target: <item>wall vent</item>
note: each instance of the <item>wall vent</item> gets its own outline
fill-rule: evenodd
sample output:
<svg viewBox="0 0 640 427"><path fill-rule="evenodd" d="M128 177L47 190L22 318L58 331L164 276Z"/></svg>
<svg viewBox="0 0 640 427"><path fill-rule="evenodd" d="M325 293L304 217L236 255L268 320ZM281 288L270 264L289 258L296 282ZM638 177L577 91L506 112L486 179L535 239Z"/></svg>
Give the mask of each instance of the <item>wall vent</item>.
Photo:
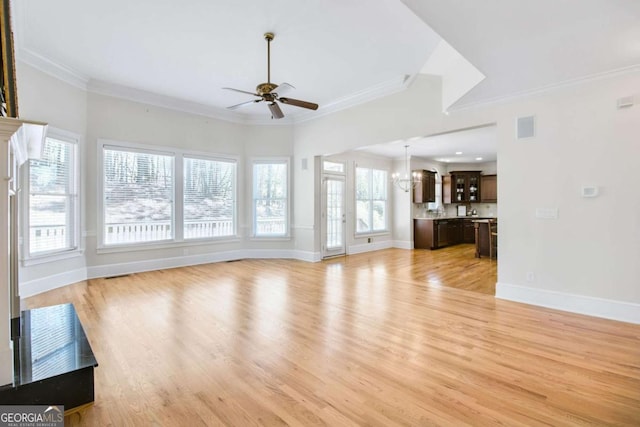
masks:
<svg viewBox="0 0 640 427"><path fill-rule="evenodd" d="M619 109L632 107L634 104L634 97L632 96L627 96L629 97L624 97L617 99L617 108Z"/></svg>
<svg viewBox="0 0 640 427"><path fill-rule="evenodd" d="M517 117L517 139L531 138L535 136L535 116L528 116L524 117Z"/></svg>

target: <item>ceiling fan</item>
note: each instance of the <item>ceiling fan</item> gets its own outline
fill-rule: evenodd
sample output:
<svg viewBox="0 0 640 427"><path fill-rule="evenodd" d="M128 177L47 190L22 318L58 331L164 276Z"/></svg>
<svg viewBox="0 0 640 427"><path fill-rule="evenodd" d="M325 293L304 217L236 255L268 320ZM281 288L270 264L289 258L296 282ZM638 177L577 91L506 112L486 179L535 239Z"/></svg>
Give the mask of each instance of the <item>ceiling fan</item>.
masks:
<svg viewBox="0 0 640 427"><path fill-rule="evenodd" d="M274 33L265 33L264 37L267 42L267 82L257 85L255 93L247 91L226 87L224 89L242 93L254 96L259 98L227 107L228 109L233 110L248 105L265 101L269 108L274 119L279 119L285 117L278 103L279 102L285 104L317 111L318 104L300 100L279 96L284 92L295 88L286 82L279 85L270 82L270 44L274 37Z"/></svg>

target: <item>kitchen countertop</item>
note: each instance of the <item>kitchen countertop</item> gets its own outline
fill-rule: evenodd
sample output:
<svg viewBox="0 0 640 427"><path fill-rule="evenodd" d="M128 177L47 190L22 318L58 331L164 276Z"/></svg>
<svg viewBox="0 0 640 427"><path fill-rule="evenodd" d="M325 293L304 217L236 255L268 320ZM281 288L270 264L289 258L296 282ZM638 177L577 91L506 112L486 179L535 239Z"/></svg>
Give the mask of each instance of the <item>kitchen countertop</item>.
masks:
<svg viewBox="0 0 640 427"><path fill-rule="evenodd" d="M446 216L442 217L414 217L414 219L425 220L444 220L461 219L480 220L497 219L497 217L487 216Z"/></svg>

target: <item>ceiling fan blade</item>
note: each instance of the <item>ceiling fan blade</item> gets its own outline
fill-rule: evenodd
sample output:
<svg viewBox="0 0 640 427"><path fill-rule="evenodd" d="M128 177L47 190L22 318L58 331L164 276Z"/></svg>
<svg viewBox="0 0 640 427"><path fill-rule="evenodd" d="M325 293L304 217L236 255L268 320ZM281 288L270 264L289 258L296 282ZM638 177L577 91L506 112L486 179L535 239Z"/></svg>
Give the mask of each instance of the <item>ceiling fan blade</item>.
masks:
<svg viewBox="0 0 640 427"><path fill-rule="evenodd" d="M294 86L285 82L282 82L275 90L275 92L279 95L281 95L295 88Z"/></svg>
<svg viewBox="0 0 640 427"><path fill-rule="evenodd" d="M253 100L247 101L237 104L227 107L226 108L230 110L234 110L243 106L255 103L262 102L262 99L255 99L257 100Z"/></svg>
<svg viewBox="0 0 640 427"><path fill-rule="evenodd" d="M284 117L284 115L278 104L274 103L276 102L272 102L268 104L270 110L272 114L272 118L279 119Z"/></svg>
<svg viewBox="0 0 640 427"><path fill-rule="evenodd" d="M313 103L295 99L291 98L279 98L277 99L285 104L286 104L304 108L313 110L317 110L318 108L318 104Z"/></svg>
<svg viewBox="0 0 640 427"><path fill-rule="evenodd" d="M224 87L221 89L229 90L233 91L250 95L258 97L260 97L261 96L257 94L252 92L236 89L234 88Z"/></svg>

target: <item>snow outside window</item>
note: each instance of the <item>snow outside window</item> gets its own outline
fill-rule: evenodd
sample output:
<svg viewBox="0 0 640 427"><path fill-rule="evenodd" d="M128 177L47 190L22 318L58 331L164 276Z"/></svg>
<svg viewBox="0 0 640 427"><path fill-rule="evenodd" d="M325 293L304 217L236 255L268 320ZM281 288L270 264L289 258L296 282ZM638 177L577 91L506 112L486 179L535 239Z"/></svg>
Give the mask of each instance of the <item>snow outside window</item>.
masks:
<svg viewBox="0 0 640 427"><path fill-rule="evenodd" d="M256 161L253 165L253 234L257 237L288 237L288 214L289 210L288 201L288 160L280 160L278 161Z"/></svg>
<svg viewBox="0 0 640 427"><path fill-rule="evenodd" d="M172 155L114 147L105 146L103 154L103 191L104 245L114 245L171 240L174 236L173 225L174 159Z"/></svg>
<svg viewBox="0 0 640 427"><path fill-rule="evenodd" d="M381 170L357 167L356 172L356 233L371 233L387 231L387 171Z"/></svg>
<svg viewBox="0 0 640 427"><path fill-rule="evenodd" d="M184 189L183 193L184 201L183 205L184 211L184 239L193 239L231 236L235 235L235 203L236 161L213 160L198 158L190 158L184 157Z"/></svg>
<svg viewBox="0 0 640 427"><path fill-rule="evenodd" d="M77 143L69 141L47 137L43 149L43 153L40 159L29 161L29 180L28 216L27 220L28 226L27 247L29 256L35 256L58 253L77 249L78 245L77 232L78 228L77 201L78 196L77 191L76 155Z"/></svg>

